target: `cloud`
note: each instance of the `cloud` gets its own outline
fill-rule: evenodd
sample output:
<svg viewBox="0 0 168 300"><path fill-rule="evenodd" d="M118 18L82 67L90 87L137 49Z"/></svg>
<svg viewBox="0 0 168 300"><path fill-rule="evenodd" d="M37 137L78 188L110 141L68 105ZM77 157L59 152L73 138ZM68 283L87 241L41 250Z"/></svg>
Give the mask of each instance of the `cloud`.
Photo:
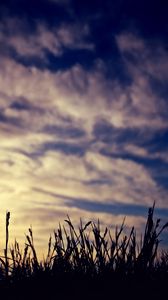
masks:
<svg viewBox="0 0 168 300"><path fill-rule="evenodd" d="M95 200L93 201L90 199L78 198L66 196L48 191L38 188L33 188L33 190L40 193L45 194L57 199L61 199L64 201L64 205L65 205L69 207L74 207L82 209L85 211L96 212L94 213L98 212L115 215L124 215L128 216L130 215L137 216L145 216L147 211L147 206L143 205L124 203L113 200L112 203L104 203ZM155 212L161 216L162 217L166 217L168 212L168 208L156 208ZM149 207L153 206L151 204Z"/></svg>
<svg viewBox="0 0 168 300"><path fill-rule="evenodd" d="M68 69L53 71L32 66L21 63L12 56L1 53L0 68L0 124L1 144L0 155L1 159L0 170L3 175L0 181L1 195L4 200L2 207L3 212L8 208L14 211L19 219L19 214L23 213L27 218L27 222L34 223L37 215L36 229L43 225L44 220L50 223L50 229L55 218L59 216L63 219L64 214L70 213L75 221L81 216L99 218L105 223L111 224L113 216L115 221L120 208L121 214L130 213L129 225L132 221L140 227L144 220L144 207L152 205L155 199L158 207L158 213L164 214L162 209L167 209L167 188L161 184L156 176L158 165L162 159L162 168L166 168L167 152L161 138L167 136L168 121L166 117L167 107L166 98L154 92L152 84L153 76L159 81L164 75L164 66L160 67L160 75L153 74L155 53L145 41L136 36L125 33L116 38L121 57L131 79L128 85L122 85L116 74L115 79L107 76L108 65L98 58L91 68L84 68L78 62ZM30 48L25 52L23 45L24 36L16 30L16 35L10 34L8 41L3 32L0 37L20 54L29 57L38 53L48 59L47 50L56 55L60 55L65 48L86 47L84 36L89 34L87 26L78 41L77 36L78 32L74 27L69 29L63 26L49 32L49 28L44 25L29 34L30 42ZM46 210L46 202L53 205ZM139 217L133 218L133 213Z"/></svg>
<svg viewBox="0 0 168 300"><path fill-rule="evenodd" d="M94 50L94 45L88 41L89 32L89 28L87 24L80 24L72 25L64 23L53 28L49 28L49 26L45 23L41 23L36 25L34 29L30 28L29 23L22 19L14 18L8 18L1 21L0 26L1 33L0 34L0 41L3 45L3 51L1 48L1 54L10 56L13 55L17 59L21 58L25 58L27 62L31 64L31 60L36 58L41 64L45 64L49 62L48 57L48 53L58 57L62 56L67 49L71 50L80 49L92 51Z"/></svg>
<svg viewBox="0 0 168 300"><path fill-rule="evenodd" d="M128 32L124 32L126 33L122 33L116 37L117 44L127 64L130 68L129 70L133 72L137 71L137 74L141 72L147 75L160 80L167 80L168 78L166 70L167 70L167 57L168 55L166 50L161 44L157 44L156 42L151 40L150 43L141 37L137 35L137 36ZM134 66L134 62L138 63L138 65Z"/></svg>
<svg viewBox="0 0 168 300"><path fill-rule="evenodd" d="M40 152L53 151L59 151L65 154L65 155L69 155L70 154L82 156L85 152L85 149L83 145L79 146L75 144L62 142L47 142L45 145L44 143L42 149L40 149Z"/></svg>
<svg viewBox="0 0 168 300"><path fill-rule="evenodd" d="M64 138L68 137L73 138L79 138L85 136L85 131L79 128L75 127L68 126L64 127L53 125L46 125L42 130L42 132L44 132L48 134L55 135Z"/></svg>
<svg viewBox="0 0 168 300"><path fill-rule="evenodd" d="M73 120L82 126L82 130L92 131L94 124L100 120L104 120L104 124L108 124L113 127L116 133L116 128L130 128L130 134L134 133L136 128L141 130L141 136L146 135L150 132L168 127L167 126L167 121L164 114L166 104L163 98L159 100L165 104L158 109L158 99L151 91L148 79L144 85L139 81L133 80L132 84L124 89L117 80L114 81L106 78L103 69L98 62L95 68L91 71L86 71L79 64L66 71L61 71L54 73L48 71L44 71L31 67L27 68L8 59L1 63L1 68L5 76L1 77L1 84L6 91L4 96L9 98L14 96L16 99L21 97L28 98L32 105L40 106L40 109L46 109L46 113L44 116L43 123L47 115L47 122L46 126L56 126L55 122L61 117ZM11 68L16 71L12 74L10 73ZM10 83L10 90L7 89Z"/></svg>
<svg viewBox="0 0 168 300"><path fill-rule="evenodd" d="M139 37L128 33L123 33L116 37L116 41L120 52L127 71L132 79L132 83L127 89L128 96L131 102L131 107L130 114L137 115L137 120L134 120L134 125L139 125L147 127L147 119L152 128L159 129L167 128L167 119L164 112L167 107L167 103L165 98L157 94L154 86L153 82L157 81L158 82L162 80L166 83L168 79L165 71L167 67L167 53L162 47L155 44L156 43L150 45L146 41Z"/></svg>
<svg viewBox="0 0 168 300"><path fill-rule="evenodd" d="M96 169L103 177L107 172L113 172L113 170L108 170L109 165L112 164L120 169L119 160L115 159L105 158L103 152L99 155L93 150L100 151L96 145L101 142L103 147L109 147L114 155L121 146L120 156L122 157L123 152L131 153L136 152L139 146L141 153L148 156L149 154L142 145L137 145L135 141L135 137L143 142L149 139L158 128L157 123L147 122L150 115L150 109L147 114L141 109L140 104L136 109L142 110L136 115L129 98L117 81L110 80L106 78L101 64L98 62L94 70L88 72L78 65L66 71L61 71L54 73L47 70L43 71L36 68L27 67L17 63L10 59L6 59L0 63L2 71L0 81L1 89L3 92L2 100L5 94L6 102L2 101L4 110L5 116L14 116L20 121L24 122L24 129L17 135L24 134L24 146L18 136L16 148L27 150L33 156L37 158L41 156L45 159L50 156L52 152L60 152L62 156L60 158L61 162L65 160L64 155L74 156L85 152L87 159L91 158L97 164L96 160L100 160L105 169L101 171L96 164ZM130 186L130 181L122 178L122 173L127 170L131 160L131 156L130 159L121 161L121 171L112 178L105 178L116 183L116 180L126 182ZM139 163L133 162L130 168L130 177L137 178L138 172L144 174L146 169L140 169ZM166 126L165 121L160 118L162 127ZM78 141L75 141L73 136L78 134ZM93 178L93 180L100 180L100 176ZM13 136L13 146L17 137ZM130 198L137 197L134 192ZM11 128L10 122L7 122L8 127ZM132 89L136 83L133 80ZM144 176L146 181L146 176L150 178L150 174ZM137 101L141 102L140 95ZM89 163L92 167L90 169L94 168L93 164ZM51 159L50 169L53 163ZM77 145L80 140L81 146ZM106 193L102 190L101 195ZM137 173L134 173L137 166ZM77 165L81 165L78 160ZM155 185L150 180L150 184ZM115 151L116 143L118 146ZM139 123L135 122L139 119Z"/></svg>
<svg viewBox="0 0 168 300"><path fill-rule="evenodd" d="M87 211L94 212L103 212L108 214L117 215L122 215L131 216L129 215L138 216L146 216L146 214L147 206L135 205L125 204L117 202L116 204L107 204L94 201L87 201L78 199L74 199L76 200L73 200L68 203L68 201L66 201L66 203L69 207L73 207L73 206ZM156 212L159 216L164 217L166 217L168 212L168 210L163 208L164 209L157 209Z"/></svg>

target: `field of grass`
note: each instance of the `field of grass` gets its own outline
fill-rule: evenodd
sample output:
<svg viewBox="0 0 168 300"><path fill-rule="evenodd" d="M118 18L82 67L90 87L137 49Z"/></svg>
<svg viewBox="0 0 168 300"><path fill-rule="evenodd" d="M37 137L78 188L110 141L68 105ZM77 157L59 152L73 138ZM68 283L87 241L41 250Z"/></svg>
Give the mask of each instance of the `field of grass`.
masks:
<svg viewBox="0 0 168 300"><path fill-rule="evenodd" d="M39 261L34 244L32 228L29 228L29 233L26 237L25 248L21 250L16 240L13 246L9 246L9 229L10 213L6 213L6 243L4 251L4 255L0 257L0 295L5 299L128 299L165 299L165 291L167 294L168 282L168 251L158 251L159 241L161 233L168 228L168 222L160 228L160 219L154 220L154 206L149 209L144 233L141 242L137 241L135 228L133 227L128 236L124 235L124 224L119 228L116 228L114 238L107 227L102 233L101 227L99 222L96 224L90 221L86 224L80 223L80 227L76 231L69 217L65 221L69 227L61 226L54 233L54 241L50 236L48 244L48 255L41 261Z"/></svg>

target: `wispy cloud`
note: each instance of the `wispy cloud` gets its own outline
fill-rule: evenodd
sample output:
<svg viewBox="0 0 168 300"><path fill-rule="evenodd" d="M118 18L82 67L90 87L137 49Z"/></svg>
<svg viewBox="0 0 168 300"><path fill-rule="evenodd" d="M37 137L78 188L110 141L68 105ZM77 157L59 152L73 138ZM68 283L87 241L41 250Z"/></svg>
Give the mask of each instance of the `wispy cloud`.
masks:
<svg viewBox="0 0 168 300"><path fill-rule="evenodd" d="M30 64L30 59L36 58L41 60L41 64L44 64L48 62L48 55L51 54L57 57L63 55L64 51L76 49L84 49L92 51L94 50L94 45L90 43L88 38L89 34L89 27L85 24L67 25L64 23L60 25L56 28L50 28L45 24L37 24L32 31L28 22L26 23L24 19L19 19L15 17L11 18L8 18L1 21L0 26L1 33L0 34L0 41L3 45L3 49L1 49L1 54L6 55L12 55L17 59L24 57Z"/></svg>
<svg viewBox="0 0 168 300"><path fill-rule="evenodd" d="M151 128L158 129L167 128L167 119L165 113L166 108L167 110L167 103L166 99L163 95L159 95L156 90L155 87L156 82L162 81L166 83L168 78L166 73L167 65L167 52L160 46L154 43L149 44L141 38L136 36L129 33L125 33L116 37L117 44L123 59L124 64L127 71L132 80L132 82L127 89L128 95L130 99L131 103L131 109L130 114L137 115L137 120L134 120L134 125L140 125L146 127L151 126ZM147 120L149 121L147 126Z"/></svg>
<svg viewBox="0 0 168 300"><path fill-rule="evenodd" d="M167 62L167 54L161 46L154 48L143 39L128 32L121 33L115 37L120 57L123 63L123 67L128 74L129 84L122 84L120 78L107 76L108 67L102 59L96 58L91 68L84 68L82 64L76 63L65 69L56 70L27 63L18 60L18 55L27 58L37 56L46 61L50 59L48 54L59 57L68 49L86 49L90 51L94 51L95 44L87 40L90 33L88 24L67 27L65 23L51 29L45 23L37 26L25 36L18 28L18 24L22 27L23 20L8 19L0 24L1 31L0 38L5 50L0 51L0 128L1 139L0 158L0 170L3 177L0 181L1 196L6 199L3 205L3 210L9 209L19 212L27 209L28 220L33 223L31 216L32 211L31 206L36 202L36 209L32 216L39 215L38 226L42 225L45 218L49 222L58 216L62 218L67 212L72 215L75 221L82 215L92 217L102 216L102 221L110 224L111 220L109 214L114 215L117 221L117 215L131 214L130 220L136 221L135 215L143 219L145 207L151 205L156 200L159 212L165 216L163 209L167 214L167 187L162 185L156 177L159 162L165 168L167 160L167 150L161 142L157 144L158 139L162 140L162 134L167 135L168 128L167 113L168 105L164 94L156 93L154 87L154 81L167 80L166 68ZM46 202L54 206L46 211ZM16 54L11 54L11 48ZM50 202L54 196L55 202Z"/></svg>

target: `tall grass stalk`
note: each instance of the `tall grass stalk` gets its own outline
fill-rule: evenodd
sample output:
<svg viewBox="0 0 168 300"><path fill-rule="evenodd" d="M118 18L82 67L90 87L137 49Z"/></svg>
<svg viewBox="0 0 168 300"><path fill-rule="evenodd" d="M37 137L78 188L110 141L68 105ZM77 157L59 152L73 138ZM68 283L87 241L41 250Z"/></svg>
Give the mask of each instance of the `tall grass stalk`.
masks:
<svg viewBox="0 0 168 300"><path fill-rule="evenodd" d="M10 216L10 212L7 212L6 215L6 243L4 251L5 261L5 272L6 278L8 278L9 270L9 263L8 254L8 250L9 234L9 224Z"/></svg>
<svg viewBox="0 0 168 300"><path fill-rule="evenodd" d="M149 209L144 235L141 243L138 243L135 228L133 227L128 235L124 235L124 220L120 228L116 228L115 235L113 238L110 231L107 227L101 231L100 221L96 224L90 221L84 225L81 219L78 231L73 225L69 217L65 220L66 226L59 225L58 229L54 231L54 238L50 236L48 244L47 256L39 262L35 248L32 228L28 228L28 233L26 239L24 251L21 250L17 241L10 248L10 254L8 250L9 236L9 226L10 212L6 213L6 239L4 255L0 257L0 279L16 280L39 276L39 274L48 274L52 277L69 276L83 276L89 278L96 278L102 276L118 276L125 277L137 275L142 276L145 274L159 274L168 272L168 251L164 252L158 261L158 255L159 238L162 232L168 227L168 222L164 226L160 226L160 219L154 220L154 206Z"/></svg>

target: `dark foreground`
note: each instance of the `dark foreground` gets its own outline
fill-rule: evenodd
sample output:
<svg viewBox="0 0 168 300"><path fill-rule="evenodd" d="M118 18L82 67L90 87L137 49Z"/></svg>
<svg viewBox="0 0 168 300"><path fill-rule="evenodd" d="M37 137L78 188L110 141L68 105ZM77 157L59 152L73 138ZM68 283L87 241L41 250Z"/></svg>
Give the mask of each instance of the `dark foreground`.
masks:
<svg viewBox="0 0 168 300"><path fill-rule="evenodd" d="M109 279L101 278L96 280L77 278L70 278L66 281L65 278L47 280L44 275L44 278L34 278L19 281L16 283L7 285L7 283L0 287L0 295L1 299L18 299L16 300L25 299L49 299L47 300L54 299L93 299L91 300L98 299L155 299L167 299L168 291L168 277L165 277L161 280L155 279L151 280L143 278L138 280L134 278L130 279L125 279L117 280L114 278Z"/></svg>
<svg viewBox="0 0 168 300"><path fill-rule="evenodd" d="M54 232L54 243L50 237L48 245L48 252L47 256L44 260L39 262L35 249L32 229L29 227L29 233L26 237L25 249L22 252L17 241L11 249L8 245L10 212L6 216L6 243L4 252L4 256L0 257L0 299L11 299L15 300L26 299L48 299L75 299L136 299L147 300L154 299L168 299L168 250L158 252L159 239L162 232L168 228L168 222L160 228L160 219L154 221L153 216L154 210L154 206L149 209L144 235L141 242L137 243L134 226L128 236L123 234L124 224L116 230L114 239L107 227L102 233L99 222L96 224L89 222L84 225L81 223L78 232L73 226L70 219L65 220L68 225L68 230L63 226L59 226L58 230Z"/></svg>

